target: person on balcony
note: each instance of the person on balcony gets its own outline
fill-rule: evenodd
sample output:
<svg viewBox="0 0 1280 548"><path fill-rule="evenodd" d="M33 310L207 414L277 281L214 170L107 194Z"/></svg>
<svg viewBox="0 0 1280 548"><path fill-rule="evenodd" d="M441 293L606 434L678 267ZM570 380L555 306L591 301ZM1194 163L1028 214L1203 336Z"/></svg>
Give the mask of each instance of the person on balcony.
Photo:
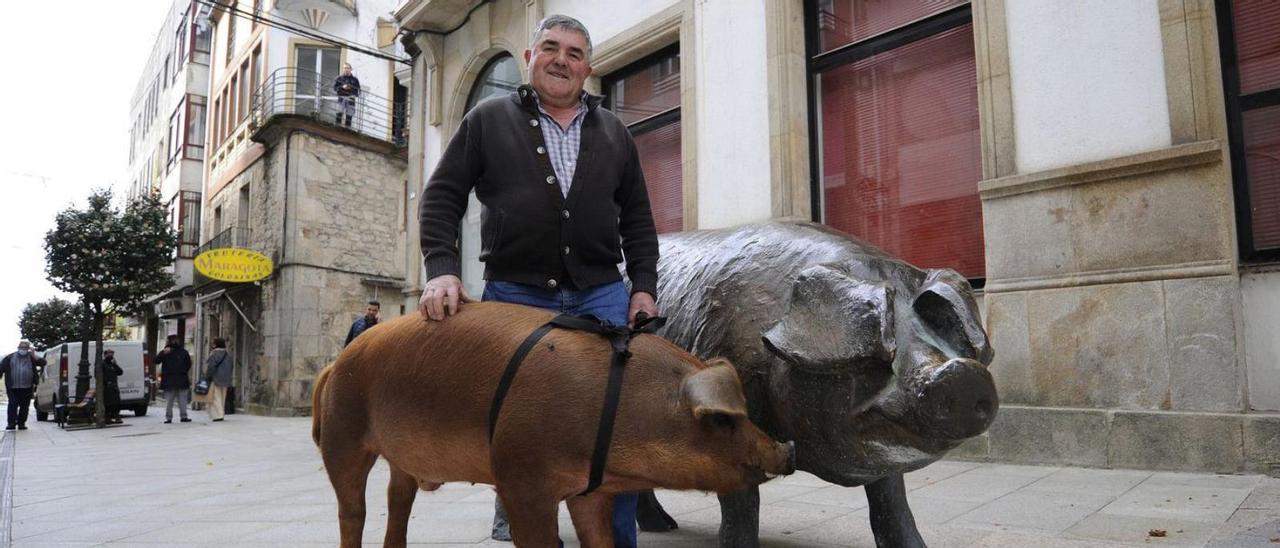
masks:
<svg viewBox="0 0 1280 548"><path fill-rule="evenodd" d="M333 87L338 97L339 109L334 123L350 127L355 113L355 105L361 89L359 80L353 75L352 66L348 63L344 63L341 76L335 79ZM345 114L345 125L343 120Z"/></svg>

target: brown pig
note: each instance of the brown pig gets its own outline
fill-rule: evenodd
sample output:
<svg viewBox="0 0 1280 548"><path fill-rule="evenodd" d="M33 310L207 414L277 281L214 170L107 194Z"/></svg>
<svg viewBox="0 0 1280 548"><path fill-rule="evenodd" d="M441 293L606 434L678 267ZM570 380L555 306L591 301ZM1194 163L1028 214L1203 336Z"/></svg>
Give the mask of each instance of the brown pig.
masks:
<svg viewBox="0 0 1280 548"><path fill-rule="evenodd" d="M638 334L632 342L602 486L587 496L578 496L587 486L591 458L605 396L611 353L609 341L600 335L557 328L545 335L525 358L506 396L490 443L488 433L488 411L507 362L528 335L551 319L554 314L526 306L475 302L444 322L428 322L413 314L382 323L361 335L317 378L313 398L313 434L338 499L342 547L360 546L365 516L365 492L368 473L379 455L390 464L386 546L404 546L411 507L418 489L431 491L450 481L493 484L508 513L517 546L556 547L558 502L567 501L578 537L585 546L611 546L612 494L658 487L730 493L794 470L794 446L776 443L747 419L747 407L735 368L723 360L702 361L658 336Z"/></svg>

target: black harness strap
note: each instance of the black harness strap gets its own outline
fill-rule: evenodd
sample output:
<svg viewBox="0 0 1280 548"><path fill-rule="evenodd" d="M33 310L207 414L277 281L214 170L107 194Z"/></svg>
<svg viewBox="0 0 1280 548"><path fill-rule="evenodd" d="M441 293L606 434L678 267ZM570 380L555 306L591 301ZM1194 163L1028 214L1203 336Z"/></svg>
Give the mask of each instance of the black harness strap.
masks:
<svg viewBox="0 0 1280 548"><path fill-rule="evenodd" d="M497 388L491 406L488 419L488 437L491 444L494 435L497 419L506 395L523 360L541 338L547 334L553 327L552 323L548 323L536 329L524 340L510 359Z"/></svg>
<svg viewBox="0 0 1280 548"><path fill-rule="evenodd" d="M598 488L602 481L619 404L625 367L631 355L629 348L630 340L638 333L653 333L665 323L665 318L648 316L642 313L637 315L635 328L609 325L592 316L559 315L530 334L512 356L496 390L489 414L489 439L492 443L498 416L507 393L523 360L541 338L554 327L591 332L605 336L609 339L612 349L610 368L605 397L592 456L587 489L580 494L586 495Z"/></svg>

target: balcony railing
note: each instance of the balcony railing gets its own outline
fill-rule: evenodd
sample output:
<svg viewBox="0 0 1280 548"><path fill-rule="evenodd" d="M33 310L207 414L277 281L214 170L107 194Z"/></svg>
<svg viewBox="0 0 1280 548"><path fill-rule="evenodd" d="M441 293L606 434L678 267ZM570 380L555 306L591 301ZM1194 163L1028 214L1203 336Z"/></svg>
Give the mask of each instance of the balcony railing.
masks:
<svg viewBox="0 0 1280 548"><path fill-rule="evenodd" d="M223 230L212 237L196 249L196 256L211 249L236 247L240 248L244 248L249 246L251 234L250 229L245 227L234 226Z"/></svg>
<svg viewBox="0 0 1280 548"><path fill-rule="evenodd" d="M328 125L347 128L370 137L402 146L407 145L406 121L408 117L408 102L396 102L362 90L358 97L339 97L334 90L334 80L313 71L295 67L278 69L272 72L255 92L254 109L255 125L260 128L271 118L278 115L290 115L303 116Z"/></svg>

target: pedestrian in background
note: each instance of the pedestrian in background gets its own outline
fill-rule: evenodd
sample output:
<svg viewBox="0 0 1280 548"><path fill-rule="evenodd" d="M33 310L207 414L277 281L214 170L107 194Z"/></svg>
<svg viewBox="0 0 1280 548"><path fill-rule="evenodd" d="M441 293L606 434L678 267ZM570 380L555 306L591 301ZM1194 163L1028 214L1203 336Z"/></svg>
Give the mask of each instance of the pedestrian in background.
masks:
<svg viewBox="0 0 1280 548"><path fill-rule="evenodd" d="M6 356L0 362L0 376L4 377L5 388L8 398L6 430L27 430L26 422L28 417L30 402L38 380L35 368L45 366L45 360L36 356L31 350L29 342L24 340L19 343L17 351Z"/></svg>
<svg viewBox="0 0 1280 548"><path fill-rule="evenodd" d="M226 348L226 340L220 337L213 340L213 348L206 361L206 370L205 377L210 383L208 413L212 422L224 421L224 407L228 388L232 381L233 360Z"/></svg>
<svg viewBox="0 0 1280 548"><path fill-rule="evenodd" d="M365 315L354 321L350 328L346 339L344 343L344 347L348 345L358 336L366 330L377 324L379 320L380 308L380 303L375 300L367 302Z"/></svg>
<svg viewBox="0 0 1280 548"><path fill-rule="evenodd" d="M183 346L182 340L176 335L170 335L167 340L167 344L157 357L161 364L161 378L160 387L164 392L166 400L166 418L165 423L171 423L173 416L173 406L177 402L182 422L190 422L187 409L190 401L190 372L192 361L189 353Z"/></svg>
<svg viewBox="0 0 1280 548"><path fill-rule="evenodd" d="M120 395L118 379L124 372L115 359L114 350L105 348L102 365L102 374L104 390L104 407L106 411L106 418L108 423L121 423L120 410Z"/></svg>

